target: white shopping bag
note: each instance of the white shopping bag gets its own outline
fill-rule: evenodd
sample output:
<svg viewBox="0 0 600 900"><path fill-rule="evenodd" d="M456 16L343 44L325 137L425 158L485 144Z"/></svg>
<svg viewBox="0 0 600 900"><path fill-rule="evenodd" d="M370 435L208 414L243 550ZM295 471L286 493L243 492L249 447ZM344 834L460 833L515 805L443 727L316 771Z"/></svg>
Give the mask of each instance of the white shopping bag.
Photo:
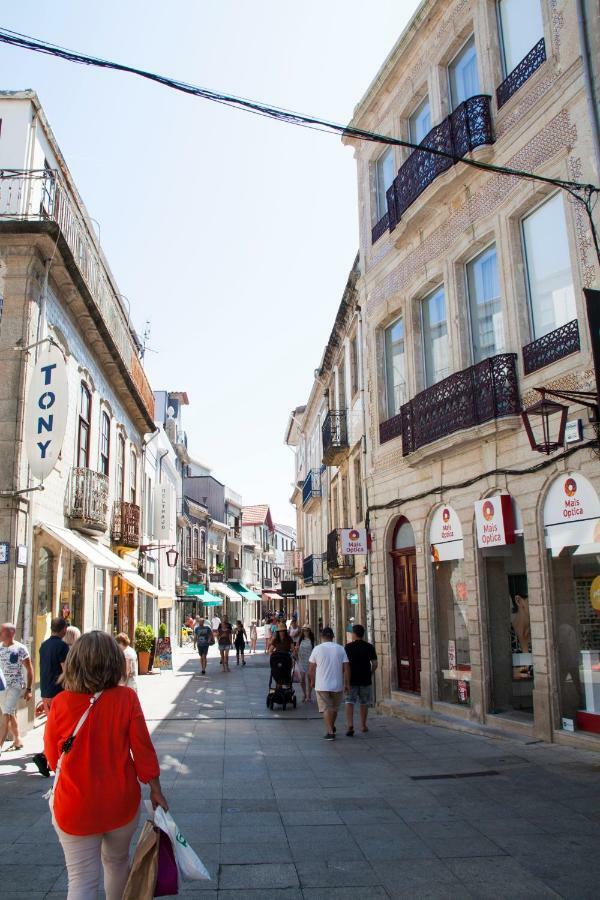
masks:
<svg viewBox="0 0 600 900"><path fill-rule="evenodd" d="M188 881L195 880L211 880L208 871L198 856L178 829L176 824L170 813L164 811L160 806L154 812L154 823L160 830L165 832L170 838L173 846L175 857L180 874L183 879Z"/></svg>

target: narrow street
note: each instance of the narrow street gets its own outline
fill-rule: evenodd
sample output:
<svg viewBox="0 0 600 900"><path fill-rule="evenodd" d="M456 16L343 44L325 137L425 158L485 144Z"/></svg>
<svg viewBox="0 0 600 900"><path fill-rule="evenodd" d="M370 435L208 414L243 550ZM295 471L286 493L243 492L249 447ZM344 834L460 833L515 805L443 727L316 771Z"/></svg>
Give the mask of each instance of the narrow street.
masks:
<svg viewBox="0 0 600 900"><path fill-rule="evenodd" d="M597 898L600 875L600 768L593 754L542 743L485 738L373 715L369 734L347 739L340 725L336 743L322 742L323 728L314 705L272 713L264 706L269 670L262 652L228 675L221 674L217 658L211 657L207 677L199 676L194 652L177 652L174 672L140 679L140 694L161 762L163 784L177 823L210 870L213 882L181 885L181 893L198 898L345 898L354 896L437 898L494 897L526 898L548 897ZM0 893L3 898L65 898L66 872L43 796L49 783L36 774L27 757L41 747L39 728L27 734L24 754L5 754L0 761L1 818L0 823Z"/></svg>

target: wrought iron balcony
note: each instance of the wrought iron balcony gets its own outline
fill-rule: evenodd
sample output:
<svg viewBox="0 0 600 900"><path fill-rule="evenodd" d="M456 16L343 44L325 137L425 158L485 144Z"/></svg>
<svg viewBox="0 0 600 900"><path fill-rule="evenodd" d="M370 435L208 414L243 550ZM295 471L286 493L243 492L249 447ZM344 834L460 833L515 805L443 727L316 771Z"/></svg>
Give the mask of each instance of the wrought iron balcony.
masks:
<svg viewBox="0 0 600 900"><path fill-rule="evenodd" d="M0 228L7 230L14 228L13 221L43 224L30 226L39 230L49 230L48 222L58 225L58 247L75 279L80 281L83 290L88 294L101 328L114 346L114 352L123 362L131 378L147 416L152 420L154 413L154 397L147 378L138 358L138 351L127 313L85 210L79 200L75 198L57 171L48 169L36 170L0 170Z"/></svg>
<svg viewBox="0 0 600 900"><path fill-rule="evenodd" d="M527 375L580 350L580 339L578 321L575 319L523 347L524 373Z"/></svg>
<svg viewBox="0 0 600 900"><path fill-rule="evenodd" d="M468 153L480 146L494 142L490 107L491 99L488 95L476 95L466 100L455 109L452 114L430 130L419 146L424 148L413 151L402 166L387 193L388 225L391 232L406 211L435 179ZM426 150L440 151L451 156L437 155Z"/></svg>
<svg viewBox="0 0 600 900"><path fill-rule="evenodd" d="M380 423L379 430L380 443L384 443L397 437L402 434L402 415L399 413Z"/></svg>
<svg viewBox="0 0 600 900"><path fill-rule="evenodd" d="M420 393L401 408L402 440L402 454L406 456L423 446L461 430L495 419L520 414L521 410L516 363L516 354L500 354L452 375Z"/></svg>
<svg viewBox="0 0 600 900"><path fill-rule="evenodd" d="M86 531L92 531L105 532L107 527L109 480L107 476L87 468L79 467L74 467L71 471L68 490L67 515L70 520L71 527Z"/></svg>
<svg viewBox="0 0 600 900"><path fill-rule="evenodd" d="M242 578L242 569L240 568L232 567L229 571L229 575L228 580L234 581L241 582Z"/></svg>
<svg viewBox="0 0 600 900"><path fill-rule="evenodd" d="M307 511L315 504L314 501L320 501L322 495L321 480L321 472L317 468L309 471L308 475L303 484L302 493L303 506Z"/></svg>
<svg viewBox="0 0 600 900"><path fill-rule="evenodd" d="M116 544L127 547L134 548L139 546L140 542L140 507L133 503L122 501L115 501L113 508L113 517L111 533L112 541Z"/></svg>
<svg viewBox="0 0 600 900"><path fill-rule="evenodd" d="M328 534L327 543L327 567L329 574L333 577L351 577L354 573L354 556L350 555L345 555L341 553L341 529L335 529Z"/></svg>
<svg viewBox="0 0 600 900"><path fill-rule="evenodd" d="M345 409L336 411L330 410L327 415L322 428L323 460L324 465L338 465L346 457L349 445L348 440L347 417Z"/></svg>
<svg viewBox="0 0 600 900"><path fill-rule="evenodd" d="M325 583L326 579L325 576L322 556L312 554L303 559L303 579L305 584L311 584L315 585Z"/></svg>
<svg viewBox="0 0 600 900"><path fill-rule="evenodd" d="M389 228L389 215L387 211L380 219L372 228L371 237L373 245Z"/></svg>
<svg viewBox="0 0 600 900"><path fill-rule="evenodd" d="M496 91L496 95L498 110L502 107L543 63L546 59L545 41L542 37L538 42L526 55L523 59L499 86Z"/></svg>

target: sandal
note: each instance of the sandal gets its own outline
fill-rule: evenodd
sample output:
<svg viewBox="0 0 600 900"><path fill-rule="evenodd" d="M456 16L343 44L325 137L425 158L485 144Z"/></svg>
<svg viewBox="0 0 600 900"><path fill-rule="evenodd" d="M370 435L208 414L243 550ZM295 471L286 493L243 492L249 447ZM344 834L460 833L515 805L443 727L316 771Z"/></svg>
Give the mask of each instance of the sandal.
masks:
<svg viewBox="0 0 600 900"><path fill-rule="evenodd" d="M11 752L20 750L24 749L24 745L23 744L19 744L19 745L13 743L5 752Z"/></svg>

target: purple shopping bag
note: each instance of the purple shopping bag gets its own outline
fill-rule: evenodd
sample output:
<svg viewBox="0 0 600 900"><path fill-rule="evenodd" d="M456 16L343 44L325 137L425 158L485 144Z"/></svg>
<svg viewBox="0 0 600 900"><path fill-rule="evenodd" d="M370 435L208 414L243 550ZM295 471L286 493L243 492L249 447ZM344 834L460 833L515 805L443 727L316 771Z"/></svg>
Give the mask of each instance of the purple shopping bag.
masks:
<svg viewBox="0 0 600 900"><path fill-rule="evenodd" d="M169 896L178 894L178 871L171 839L165 832L159 830L158 873L154 895L156 897Z"/></svg>

